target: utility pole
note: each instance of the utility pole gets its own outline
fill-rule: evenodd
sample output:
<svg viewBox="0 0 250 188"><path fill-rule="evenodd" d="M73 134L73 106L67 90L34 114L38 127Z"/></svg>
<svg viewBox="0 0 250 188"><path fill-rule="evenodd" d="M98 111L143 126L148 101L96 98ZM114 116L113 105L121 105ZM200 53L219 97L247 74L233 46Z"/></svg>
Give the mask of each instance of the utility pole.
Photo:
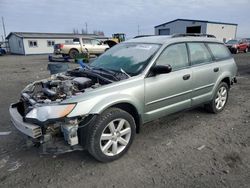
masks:
<svg viewBox="0 0 250 188"><path fill-rule="evenodd" d="M140 25L138 23L138 29L137 27L138 31L138 37L140 34Z"/></svg>
<svg viewBox="0 0 250 188"><path fill-rule="evenodd" d="M86 21L85 23L85 31L87 35L88 33L88 25Z"/></svg>
<svg viewBox="0 0 250 188"><path fill-rule="evenodd" d="M6 32L5 27L4 18L2 16L2 22L4 34L4 39L6 39Z"/></svg>

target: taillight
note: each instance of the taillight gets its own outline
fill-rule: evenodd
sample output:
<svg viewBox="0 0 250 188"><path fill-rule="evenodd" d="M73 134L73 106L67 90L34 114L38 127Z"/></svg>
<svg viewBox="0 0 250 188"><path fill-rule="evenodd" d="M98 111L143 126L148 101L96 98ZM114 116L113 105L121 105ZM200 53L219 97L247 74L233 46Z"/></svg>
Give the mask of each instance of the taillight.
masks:
<svg viewBox="0 0 250 188"><path fill-rule="evenodd" d="M64 46L64 44L59 44L59 48L62 49Z"/></svg>

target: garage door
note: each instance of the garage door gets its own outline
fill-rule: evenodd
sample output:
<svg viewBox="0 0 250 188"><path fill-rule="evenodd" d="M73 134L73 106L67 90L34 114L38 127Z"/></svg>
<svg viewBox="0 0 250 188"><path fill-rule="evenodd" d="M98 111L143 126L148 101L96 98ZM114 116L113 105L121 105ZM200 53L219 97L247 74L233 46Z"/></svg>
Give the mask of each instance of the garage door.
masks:
<svg viewBox="0 0 250 188"><path fill-rule="evenodd" d="M170 29L159 29L159 35L170 35Z"/></svg>

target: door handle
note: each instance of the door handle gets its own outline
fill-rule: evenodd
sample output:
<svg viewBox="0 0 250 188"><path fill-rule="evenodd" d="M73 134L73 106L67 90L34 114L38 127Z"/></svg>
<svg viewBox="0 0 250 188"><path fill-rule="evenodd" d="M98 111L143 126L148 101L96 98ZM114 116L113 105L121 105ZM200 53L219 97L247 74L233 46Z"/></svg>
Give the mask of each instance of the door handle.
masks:
<svg viewBox="0 0 250 188"><path fill-rule="evenodd" d="M214 67L214 72L218 72L219 70L219 68L217 66L215 69Z"/></svg>
<svg viewBox="0 0 250 188"><path fill-rule="evenodd" d="M188 80L191 76L192 75L188 74L183 76L183 80Z"/></svg>

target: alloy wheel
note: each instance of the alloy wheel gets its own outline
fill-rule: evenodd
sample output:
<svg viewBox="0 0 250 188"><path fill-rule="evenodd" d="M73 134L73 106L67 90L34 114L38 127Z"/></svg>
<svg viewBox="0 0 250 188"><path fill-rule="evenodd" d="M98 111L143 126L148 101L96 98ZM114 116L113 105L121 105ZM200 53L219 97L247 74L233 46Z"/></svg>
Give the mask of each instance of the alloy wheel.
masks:
<svg viewBox="0 0 250 188"><path fill-rule="evenodd" d="M227 92L227 88L223 86L218 90L215 101L215 105L217 110L221 110L225 105L227 100L228 93Z"/></svg>
<svg viewBox="0 0 250 188"><path fill-rule="evenodd" d="M100 140L100 146L102 153L108 156L114 156L120 153L125 149L129 142L131 137L131 127L128 121L124 119L120 118L121 119L116 119L110 122L104 129L101 135Z"/></svg>

